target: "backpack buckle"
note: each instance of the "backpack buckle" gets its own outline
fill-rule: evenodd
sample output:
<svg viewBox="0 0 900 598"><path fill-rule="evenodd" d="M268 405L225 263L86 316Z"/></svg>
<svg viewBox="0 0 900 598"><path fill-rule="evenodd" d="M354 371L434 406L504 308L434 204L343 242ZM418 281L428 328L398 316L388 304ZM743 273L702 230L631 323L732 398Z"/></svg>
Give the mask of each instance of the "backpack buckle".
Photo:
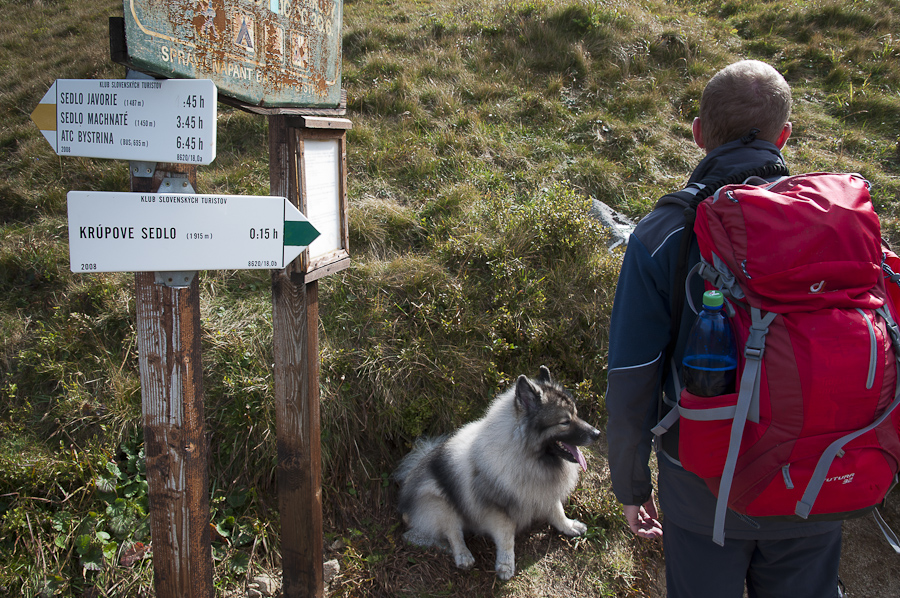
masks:
<svg viewBox="0 0 900 598"><path fill-rule="evenodd" d="M751 310L752 321L744 351L744 356L748 359L761 360L764 354L765 348L765 338L769 330L769 326L778 314L775 312L770 312L763 316L760 309L753 307Z"/></svg>
<svg viewBox="0 0 900 598"><path fill-rule="evenodd" d="M758 348L747 346L745 347L744 356L749 359L761 360L764 353L765 346Z"/></svg>

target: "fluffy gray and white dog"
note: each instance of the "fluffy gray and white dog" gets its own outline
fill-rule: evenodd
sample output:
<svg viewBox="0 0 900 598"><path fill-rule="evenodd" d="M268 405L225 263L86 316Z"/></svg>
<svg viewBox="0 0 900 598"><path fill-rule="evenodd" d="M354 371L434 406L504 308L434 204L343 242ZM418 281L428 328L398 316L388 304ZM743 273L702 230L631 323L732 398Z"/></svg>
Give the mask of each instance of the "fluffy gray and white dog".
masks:
<svg viewBox="0 0 900 598"><path fill-rule="evenodd" d="M497 551L495 568L497 576L506 581L515 573L514 536L539 521L546 521L562 533L571 536L583 534L587 528L582 522L567 518L562 505L577 485L580 469L586 470L586 461L578 447L589 445L599 437L600 432L579 418L572 396L563 387L552 380L549 370L542 365L537 379L520 375L514 386L496 397L483 417L464 426L451 435L435 439L419 440L394 473L394 478L401 483L398 508L409 528L403 538L415 545L449 547L459 568L470 568L475 561L463 538L465 532L489 535L494 540Z"/></svg>

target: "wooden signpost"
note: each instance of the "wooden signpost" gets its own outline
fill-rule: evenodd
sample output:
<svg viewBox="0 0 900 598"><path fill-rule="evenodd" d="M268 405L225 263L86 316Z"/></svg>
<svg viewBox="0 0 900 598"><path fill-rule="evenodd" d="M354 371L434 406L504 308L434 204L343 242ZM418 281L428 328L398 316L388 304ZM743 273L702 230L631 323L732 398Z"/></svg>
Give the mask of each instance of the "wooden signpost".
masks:
<svg viewBox="0 0 900 598"><path fill-rule="evenodd" d="M200 335L199 283L195 272L171 273L135 272L135 286L139 364L142 393L142 408L156 595L160 598L211 598L214 594L211 553L208 458L205 432ZM165 178L184 177L192 187L196 184L197 167L158 163L152 177L132 176L131 185L133 192L150 192L162 185Z"/></svg>
<svg viewBox="0 0 900 598"><path fill-rule="evenodd" d="M70 192L69 197L70 266L73 272L134 271L143 419L156 595L160 598L212 598L214 594L210 533L209 478L203 403L198 269L263 268L272 270L274 363L279 497L284 598L324 595L318 360L318 279L349 266L346 145L345 97L340 88L340 43L342 11L341 0L212 0L208 2L123 0L124 18L110 18L110 48L113 59L129 67L129 79L114 81L56 80L31 116L58 155L130 159L131 193ZM269 118L270 196L197 195L197 167L215 159L217 100Z"/></svg>
<svg viewBox="0 0 900 598"><path fill-rule="evenodd" d="M314 120L325 128L312 129L302 126L306 121L273 114L269 119L270 192L285 196L303 212L310 214L311 188L324 178L327 183L317 200L336 207L335 211L319 208L327 217L319 219L319 226L334 233L324 239L327 243L315 251L315 241L300 258L285 269L272 271L273 327L274 331L276 424L277 434L279 499L282 527L283 590L285 598L323 596L323 546L319 401L318 318L318 277L349 266L347 226L346 166L345 143L349 121L342 119ZM334 141L339 149L334 165L324 168L327 174L311 169L305 149L310 141L314 143L323 139ZM336 169L337 176L331 179L332 167Z"/></svg>

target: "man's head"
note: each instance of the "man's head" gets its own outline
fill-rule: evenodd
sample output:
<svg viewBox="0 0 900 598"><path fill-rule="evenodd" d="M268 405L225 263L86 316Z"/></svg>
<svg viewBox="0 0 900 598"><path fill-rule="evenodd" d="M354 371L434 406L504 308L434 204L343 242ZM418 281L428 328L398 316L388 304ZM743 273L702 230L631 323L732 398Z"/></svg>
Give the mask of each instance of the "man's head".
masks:
<svg viewBox="0 0 900 598"><path fill-rule="evenodd" d="M756 137L773 143L781 149L790 135L791 90L784 78L771 65L755 60L744 60L732 64L717 72L707 84L701 97L700 115L694 122L694 137L697 144L708 152L723 144L743 138L757 130Z"/></svg>

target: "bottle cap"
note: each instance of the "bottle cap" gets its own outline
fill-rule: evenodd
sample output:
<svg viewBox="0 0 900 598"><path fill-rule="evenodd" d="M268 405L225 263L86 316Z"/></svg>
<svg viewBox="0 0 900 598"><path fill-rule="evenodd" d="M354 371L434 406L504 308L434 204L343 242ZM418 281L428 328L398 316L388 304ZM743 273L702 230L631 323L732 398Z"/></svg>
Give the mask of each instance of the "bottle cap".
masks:
<svg viewBox="0 0 900 598"><path fill-rule="evenodd" d="M715 309L723 307L724 302L724 296L720 291L712 290L704 292L703 297L703 306L706 307Z"/></svg>

